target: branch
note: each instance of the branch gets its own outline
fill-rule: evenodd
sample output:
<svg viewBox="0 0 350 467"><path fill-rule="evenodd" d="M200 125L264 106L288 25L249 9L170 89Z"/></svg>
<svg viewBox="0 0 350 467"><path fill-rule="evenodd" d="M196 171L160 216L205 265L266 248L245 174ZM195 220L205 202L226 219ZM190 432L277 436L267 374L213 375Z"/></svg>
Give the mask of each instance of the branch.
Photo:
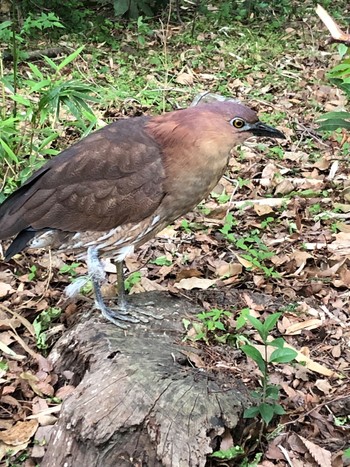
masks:
<svg viewBox="0 0 350 467"><path fill-rule="evenodd" d="M318 4L316 10L316 12L321 20L329 31L331 35L331 39L330 42L339 42L344 44L350 46L350 34L344 32L338 25L334 20L322 6Z"/></svg>

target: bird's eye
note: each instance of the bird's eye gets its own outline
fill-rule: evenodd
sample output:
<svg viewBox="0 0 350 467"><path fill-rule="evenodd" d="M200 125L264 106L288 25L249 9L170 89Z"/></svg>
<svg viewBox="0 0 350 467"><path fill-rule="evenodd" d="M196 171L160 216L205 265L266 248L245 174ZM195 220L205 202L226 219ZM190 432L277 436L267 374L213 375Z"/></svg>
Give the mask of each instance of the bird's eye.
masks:
<svg viewBox="0 0 350 467"><path fill-rule="evenodd" d="M245 121L240 118L233 118L230 123L236 128L239 129L243 128L245 125Z"/></svg>

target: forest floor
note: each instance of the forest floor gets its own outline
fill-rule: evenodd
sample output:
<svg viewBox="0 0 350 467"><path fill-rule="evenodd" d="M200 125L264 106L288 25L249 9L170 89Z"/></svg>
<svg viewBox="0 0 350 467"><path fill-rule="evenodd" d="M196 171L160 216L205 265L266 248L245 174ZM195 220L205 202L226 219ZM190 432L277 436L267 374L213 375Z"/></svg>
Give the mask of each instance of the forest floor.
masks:
<svg viewBox="0 0 350 467"><path fill-rule="evenodd" d="M77 72L89 83L108 88L110 101L93 107L99 120L108 123L120 117L155 113L189 105L198 92L209 91L236 98L256 109L263 121L278 127L287 137L285 141L249 141L235 152L226 175L212 193L198 208L170 226L126 259L128 293L158 290L188 298L201 305L208 314L195 327L189 322L183 334L192 345L202 350L201 361L191 363L236 374L252 390L260 386L261 374L255 363L239 351L236 361L226 359L225 346L239 346L247 339L258 348L262 344L255 330L248 324L238 330L237 324L247 308L253 316L263 320L275 312L283 313L270 336L282 338L298 352L297 362L269 366L270 382L280 386L280 402L286 413L269 424L260 444L256 440L255 426L245 437L255 437L255 442L245 444L245 464L230 459L220 465L303 466L341 466L349 462L342 454L350 445L350 327L350 209L349 154L350 138L346 132L319 133L315 120L325 112L344 108L347 103L345 95L327 79L327 72L340 61L336 45L326 45L327 31L312 12L305 20L292 21L275 31L254 26L212 27L212 32L202 26L192 39L190 35L191 24L151 27L143 23L143 30L110 31L119 47L103 43L89 44L67 71L67 80ZM0 414L0 457L4 465L31 467L40 463L45 448L40 442L56 420L61 402L73 389L69 384L58 388L58 379L48 358L49 351L57 340L93 303L91 290L85 290L84 298L70 304L63 298L63 290L76 277L87 272L85 265L76 263L73 256L44 252L19 254L7 264L0 264L0 344L3 355L0 370L1 393ZM62 149L78 139L77 131L63 118L55 124L60 137L52 144ZM110 262L105 296L115 296L116 271ZM229 311L230 315L217 314L225 329L211 329L216 319L209 313L214 309ZM244 442L231 436L225 444L228 448ZM23 76L30 70L26 62L19 64ZM75 47L65 37L63 46ZM11 63L6 63L5 72L11 73Z"/></svg>

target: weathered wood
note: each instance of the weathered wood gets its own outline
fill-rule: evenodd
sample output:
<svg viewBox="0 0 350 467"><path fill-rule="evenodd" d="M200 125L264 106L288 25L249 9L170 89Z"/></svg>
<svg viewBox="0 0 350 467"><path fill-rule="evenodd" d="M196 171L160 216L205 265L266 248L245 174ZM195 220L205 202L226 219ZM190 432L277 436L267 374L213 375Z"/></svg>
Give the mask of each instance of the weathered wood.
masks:
<svg viewBox="0 0 350 467"><path fill-rule="evenodd" d="M77 375L78 383L74 393L65 400L57 425L54 429L41 467L113 466L174 467L205 466L207 457L226 428L230 430L235 428L249 399L244 388L239 388L236 381L220 374L193 368L186 356L189 346L181 340L183 335L182 318L192 316L200 311L189 302L158 293L134 295L133 302L140 304L151 297L156 304L151 313L164 315L163 320L153 320L145 325L130 326L130 330L124 331L101 321L97 313L95 318L79 323L58 342L51 356L57 372L72 371Z"/></svg>

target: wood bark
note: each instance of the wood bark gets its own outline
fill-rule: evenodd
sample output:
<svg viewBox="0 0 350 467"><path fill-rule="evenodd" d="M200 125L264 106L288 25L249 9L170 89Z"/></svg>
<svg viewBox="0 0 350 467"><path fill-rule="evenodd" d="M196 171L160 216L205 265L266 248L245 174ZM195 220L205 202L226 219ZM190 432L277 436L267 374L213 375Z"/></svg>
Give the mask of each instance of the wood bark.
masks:
<svg viewBox="0 0 350 467"><path fill-rule="evenodd" d="M146 324L133 325L126 331L104 322L97 313L86 321L82 320L57 343L51 356L57 372L64 375L67 370L75 374L76 389L64 402L57 424L54 428L41 467L94 467L127 467L131 466L154 467L187 467L207 465L208 455L220 446L220 440L224 433L236 429L244 409L249 403L249 398L244 388L232 377L204 369L195 368L188 357L188 353L197 351L183 341L182 318L192 319L200 310L188 301L171 297L162 293L152 293L133 296L133 305L140 305L150 298L156 303L151 313L164 316L162 320L152 319Z"/></svg>

